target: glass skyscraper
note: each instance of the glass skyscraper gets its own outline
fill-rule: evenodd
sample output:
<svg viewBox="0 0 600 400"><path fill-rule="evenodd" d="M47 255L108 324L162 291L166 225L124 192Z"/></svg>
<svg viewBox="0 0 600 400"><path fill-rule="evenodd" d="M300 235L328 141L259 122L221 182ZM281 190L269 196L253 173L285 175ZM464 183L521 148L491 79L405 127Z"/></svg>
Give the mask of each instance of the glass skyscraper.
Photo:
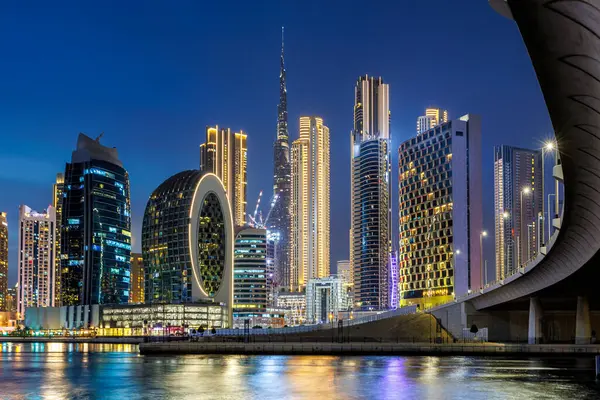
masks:
<svg viewBox="0 0 600 400"><path fill-rule="evenodd" d="M247 228L239 230L235 238L234 251L234 296L233 315L234 319L251 319L255 317L262 317L267 311L269 293L268 292L267 239L267 231L264 229Z"/></svg>
<svg viewBox="0 0 600 400"><path fill-rule="evenodd" d="M291 254L290 250L291 208L291 174L290 151L288 129L286 74L284 63L283 28L282 29L282 44L280 62L280 97L278 106L277 137L273 147L274 153L274 168L273 195L276 200L269 221L268 227L270 231L277 235L279 239L276 243L276 251L275 282L276 286L290 287L290 274Z"/></svg>
<svg viewBox="0 0 600 400"><path fill-rule="evenodd" d="M383 83L382 79L362 75L357 81L355 86L354 129L352 133L351 196L352 208L351 246L350 251L352 267L354 271L354 301L358 309L368 310L373 309L386 309L390 307L389 290L389 258L391 250L391 167L390 140L389 85Z"/></svg>
<svg viewBox="0 0 600 400"><path fill-rule="evenodd" d="M519 264L523 264L537 253L541 232L544 228L538 214L542 212L544 201L542 179L542 150L532 150L503 145L494 147L494 194L495 228L496 280L501 280L515 272Z"/></svg>
<svg viewBox="0 0 600 400"><path fill-rule="evenodd" d="M53 205L56 215L56 232L55 255L56 261L55 281L54 285L55 289L55 304L60 304L60 290L61 276L60 272L61 268L61 258L60 254L61 248L61 238L62 211L64 188L64 174L59 172L56 176L56 180L53 186Z"/></svg>
<svg viewBox="0 0 600 400"><path fill-rule="evenodd" d="M8 231L7 214L4 212L0 212L0 311L10 311L7 306L8 290Z"/></svg>
<svg viewBox="0 0 600 400"><path fill-rule="evenodd" d="M62 210L61 245L61 305L124 304L129 301L130 281L131 223L129 176L120 160L116 149L100 145L99 138L95 140L81 133L78 138L77 149L73 152L71 161L65 168Z"/></svg>
<svg viewBox="0 0 600 400"><path fill-rule="evenodd" d="M183 303L192 301L192 273L191 254L189 250L189 235L190 211L195 190L203 174L200 170L188 170L174 175L161 184L150 196L145 210L142 231L142 248L143 262L145 269L145 303Z"/></svg>

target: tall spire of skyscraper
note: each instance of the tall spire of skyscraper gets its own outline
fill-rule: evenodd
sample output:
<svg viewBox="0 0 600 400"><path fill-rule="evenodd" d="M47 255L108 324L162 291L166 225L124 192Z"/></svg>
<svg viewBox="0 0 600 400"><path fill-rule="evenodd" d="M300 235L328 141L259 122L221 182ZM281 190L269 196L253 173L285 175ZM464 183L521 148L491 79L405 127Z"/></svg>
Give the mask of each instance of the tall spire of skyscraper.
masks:
<svg viewBox="0 0 600 400"><path fill-rule="evenodd" d="M278 128L277 135L278 139L285 139L286 143L288 141L287 116L287 97L286 80L285 82L286 74L284 60L284 27L282 27L281 55L280 62L280 99L278 107Z"/></svg>
<svg viewBox="0 0 600 400"><path fill-rule="evenodd" d="M290 280L290 251L289 244L291 221L290 207L291 195L291 171L288 126L286 76L284 60L284 44L283 39L284 29L282 26L282 36L280 66L280 97L277 109L278 114L277 123L277 136L274 146L274 171L273 194L276 200L271 216L270 230L278 235L279 239L276 250L275 283L280 286L288 287Z"/></svg>

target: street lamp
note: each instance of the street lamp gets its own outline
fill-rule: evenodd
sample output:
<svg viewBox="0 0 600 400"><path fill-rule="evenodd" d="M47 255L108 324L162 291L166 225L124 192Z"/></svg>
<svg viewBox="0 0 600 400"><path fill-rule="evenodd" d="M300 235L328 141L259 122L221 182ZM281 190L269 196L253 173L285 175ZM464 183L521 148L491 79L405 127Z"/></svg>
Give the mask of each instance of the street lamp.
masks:
<svg viewBox="0 0 600 400"><path fill-rule="evenodd" d="M544 215L544 210L543 197L545 193L545 154L548 153L555 152L555 164L557 164L558 154L556 141L552 140L547 140L544 144L542 148L542 183L541 187L542 191L542 215ZM547 216L549 224L548 233L548 239L551 235L550 220L550 206L548 203L548 211ZM546 230L542 229L542 235L538 239L541 243L545 244L546 241L545 236L545 231ZM556 192L558 193L558 188L556 188Z"/></svg>
<svg viewBox="0 0 600 400"><path fill-rule="evenodd" d="M482 239L487 236L487 231L483 230L485 231L480 232L480 237L479 235L480 243L480 261L481 281L481 288L485 287L484 286L484 282L483 279L484 275L484 271L483 254Z"/></svg>

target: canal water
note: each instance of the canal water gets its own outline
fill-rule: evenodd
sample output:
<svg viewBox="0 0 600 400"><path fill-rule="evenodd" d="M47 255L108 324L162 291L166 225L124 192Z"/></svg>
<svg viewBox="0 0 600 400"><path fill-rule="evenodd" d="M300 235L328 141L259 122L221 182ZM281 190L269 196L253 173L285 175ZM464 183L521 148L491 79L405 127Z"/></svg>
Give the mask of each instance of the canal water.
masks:
<svg viewBox="0 0 600 400"><path fill-rule="evenodd" d="M364 357L314 356L236 356L226 355L204 356L140 356L135 345L35 343L31 344L0 343L0 399L274 399L499 399L600 399L600 383L595 382L594 363L591 357L576 359L554 358L505 359L478 357L376 356Z"/></svg>

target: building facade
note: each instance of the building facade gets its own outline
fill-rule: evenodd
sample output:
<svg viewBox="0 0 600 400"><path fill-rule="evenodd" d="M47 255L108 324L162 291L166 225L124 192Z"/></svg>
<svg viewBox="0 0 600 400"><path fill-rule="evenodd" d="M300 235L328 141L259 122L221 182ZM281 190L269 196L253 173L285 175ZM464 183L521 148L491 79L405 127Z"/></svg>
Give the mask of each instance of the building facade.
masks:
<svg viewBox="0 0 600 400"><path fill-rule="evenodd" d="M541 236L540 230L544 229L540 216L543 211L544 198L542 180L542 150L532 150L503 145L494 147L494 195L495 229L496 280L501 280L518 270L518 266L535 256Z"/></svg>
<svg viewBox="0 0 600 400"><path fill-rule="evenodd" d="M0 312L10 311L7 304L8 290L8 229L7 216L6 212L0 212Z"/></svg>
<svg viewBox="0 0 600 400"><path fill-rule="evenodd" d="M95 140L83 134L79 134L77 148L72 154L71 163L66 165L64 177L61 236L61 272L60 295L61 305L110 304L122 304L129 302L130 280L131 216L129 176L118 156L116 148L106 147L100 144L100 136Z"/></svg>
<svg viewBox="0 0 600 400"><path fill-rule="evenodd" d="M306 294L297 292L278 292L276 298L276 308L285 311L285 321L287 326L295 326L304 324L306 320Z"/></svg>
<svg viewBox="0 0 600 400"><path fill-rule="evenodd" d="M351 261L354 271L354 300L359 310L386 309L389 303L389 287L388 259L391 248L391 165L390 138L389 85L383 83L382 78L363 76L358 79L355 88L354 127L352 134L351 195Z"/></svg>
<svg viewBox="0 0 600 400"><path fill-rule="evenodd" d="M481 150L481 125L479 116L466 115L459 119L439 125L401 144L399 148L399 255L398 264L400 272L400 306L416 304L423 309L450 301L482 286L482 266L480 242L482 231Z"/></svg>
<svg viewBox="0 0 600 400"><path fill-rule="evenodd" d="M302 291L309 279L329 276L330 270L330 142L329 129L323 124L323 120L318 117L300 117L300 137L292 144L292 200L291 204L292 216L291 245L291 275L290 288L295 291Z"/></svg>
<svg viewBox="0 0 600 400"><path fill-rule="evenodd" d="M431 129L440 124L448 122L449 118L448 111L443 109L430 107L425 110L425 115L417 117L417 134L420 134Z"/></svg>
<svg viewBox="0 0 600 400"><path fill-rule="evenodd" d="M306 322L310 324L330 323L337 321L339 312L348 310L351 304L347 292L344 287L344 283L341 278L334 276L323 278L309 279L306 290L306 314L307 312Z"/></svg>
<svg viewBox="0 0 600 400"><path fill-rule="evenodd" d="M108 305L92 305L39 308L29 308L26 313L25 325L36 330L89 330L94 329L99 336L140 336L144 335L165 336L184 332L193 328L215 329L231 327L229 320L229 309L224 305L211 302L197 302L190 304Z"/></svg>
<svg viewBox="0 0 600 400"><path fill-rule="evenodd" d="M7 312L16 313L17 311L17 303L18 305L17 299L18 295L17 294L17 287L10 287L7 289L6 302L6 310Z"/></svg>
<svg viewBox="0 0 600 400"><path fill-rule="evenodd" d="M64 193L64 174L59 172L56 176L56 180L53 186L53 202L52 206L54 207L56 215L56 228L55 259L56 257L55 266L56 269L55 274L55 304L60 304L60 297L61 289L60 291L61 277L61 240L62 218L62 213Z"/></svg>
<svg viewBox="0 0 600 400"><path fill-rule="evenodd" d="M280 87L277 122L277 136L273 146L274 158L273 196L276 200L269 221L269 230L278 237L276 245L275 285L280 288L289 288L291 274L290 270L291 260L290 242L291 228L291 171L287 105L286 71L284 61L283 27L282 30L282 42L280 62L280 74L279 79Z"/></svg>
<svg viewBox="0 0 600 400"><path fill-rule="evenodd" d="M131 278L130 303L135 304L139 304L144 303L145 299L144 289L145 279L145 274L144 267L143 258L141 253L131 253Z"/></svg>
<svg viewBox="0 0 600 400"><path fill-rule="evenodd" d="M233 248L234 236L233 219L227 195L221 181L216 175L193 170L189 170L176 174L165 181L151 194L145 210L142 227L142 253L145 272L145 303L187 303L200 300L224 303L231 309L233 302Z"/></svg>
<svg viewBox="0 0 600 400"><path fill-rule="evenodd" d="M56 216L54 208L50 205L45 213L39 213L22 204L19 209L19 242L18 265L18 308L17 312L23 317L26 307L51 307L55 305L55 266Z"/></svg>
<svg viewBox="0 0 600 400"><path fill-rule="evenodd" d="M245 228L239 230L235 238L234 251L234 292L233 319L251 319L257 317L261 317L267 312L268 302L267 237L266 229Z"/></svg>
<svg viewBox="0 0 600 400"><path fill-rule="evenodd" d="M247 194L247 136L243 131L237 132L232 132L230 128L222 128L217 127L206 127L206 142L200 145L200 171L207 173L212 173L221 179L230 200L230 205L233 214L235 226L244 226L246 222Z"/></svg>

